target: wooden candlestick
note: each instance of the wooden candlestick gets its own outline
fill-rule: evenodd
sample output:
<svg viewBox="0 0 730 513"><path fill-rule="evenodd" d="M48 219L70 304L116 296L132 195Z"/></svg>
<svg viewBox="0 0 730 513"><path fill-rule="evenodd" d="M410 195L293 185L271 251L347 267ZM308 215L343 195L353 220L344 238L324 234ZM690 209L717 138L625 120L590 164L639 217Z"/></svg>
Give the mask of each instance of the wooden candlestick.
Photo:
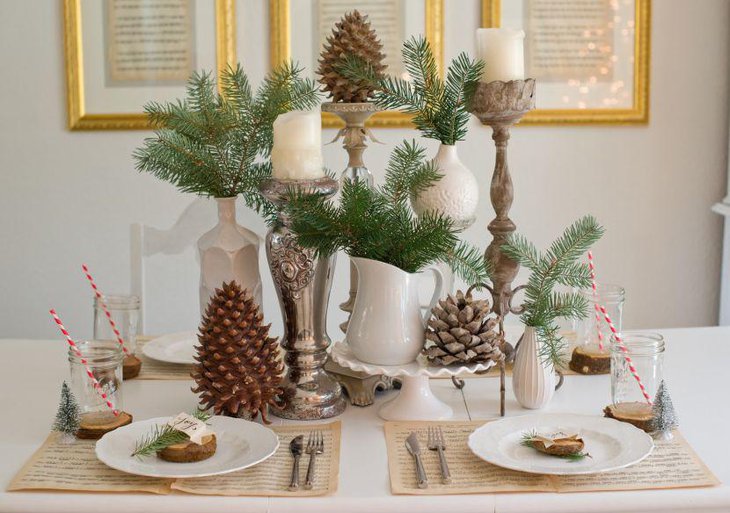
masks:
<svg viewBox="0 0 730 513"><path fill-rule="evenodd" d="M504 317L510 313L520 314L523 309L512 307L511 303L516 291L523 287L512 288L512 283L519 270L519 264L510 258L501 250L510 235L516 230L516 224L508 217L514 196L514 192L507 159L507 148L511 127L519 121L524 115L535 107L535 79L522 80L482 82L478 84L470 105L470 110L483 124L491 127L493 131L492 135L496 148L496 159L490 189L490 198L496 217L488 224L488 229L492 235L492 240L485 252L485 259L491 271L492 285L488 287L493 299L493 311L500 316L500 333L504 337ZM505 367L503 362L500 366L500 415L505 416Z"/></svg>

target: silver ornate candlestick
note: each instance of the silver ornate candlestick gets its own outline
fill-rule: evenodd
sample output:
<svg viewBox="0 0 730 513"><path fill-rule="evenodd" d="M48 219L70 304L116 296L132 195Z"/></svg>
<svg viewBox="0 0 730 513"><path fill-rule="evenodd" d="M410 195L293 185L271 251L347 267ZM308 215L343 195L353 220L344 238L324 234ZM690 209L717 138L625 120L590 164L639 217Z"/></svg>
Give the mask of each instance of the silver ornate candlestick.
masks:
<svg viewBox="0 0 730 513"><path fill-rule="evenodd" d="M300 247L297 243L284 208L288 198L288 191L293 189L301 193L330 197L338 190L337 182L328 177L312 180L291 180L269 179L262 184L261 190L263 195L279 208L279 221L276 226L270 229L266 238L266 253L281 308L284 324L282 346L285 350L284 360L287 366L287 372L283 384L285 405L284 409L271 411L277 416L289 419L314 420L336 416L343 412L346 406L341 387L324 369L328 348L331 343L326 326L327 311L336 254L325 258L315 256L314 250Z"/></svg>
<svg viewBox="0 0 730 513"><path fill-rule="evenodd" d="M493 300L493 311L501 316L500 325L500 332L504 337L504 317L510 313L519 314L521 310L512 306L511 302L515 294L522 286L513 289L512 283L519 270L519 264L507 256L502 249L508 238L516 229L516 224L508 217L514 196L513 186L507 162L507 146L510 135L510 128L520 120L524 115L535 107L535 79L499 81L478 84L471 105L471 111L483 124L492 127L492 135L496 148L496 160L490 188L490 197L496 216L487 226L493 238L485 253L485 259L492 272L492 286L485 286L491 293ZM500 415L505 416L505 371L503 362L500 367Z"/></svg>

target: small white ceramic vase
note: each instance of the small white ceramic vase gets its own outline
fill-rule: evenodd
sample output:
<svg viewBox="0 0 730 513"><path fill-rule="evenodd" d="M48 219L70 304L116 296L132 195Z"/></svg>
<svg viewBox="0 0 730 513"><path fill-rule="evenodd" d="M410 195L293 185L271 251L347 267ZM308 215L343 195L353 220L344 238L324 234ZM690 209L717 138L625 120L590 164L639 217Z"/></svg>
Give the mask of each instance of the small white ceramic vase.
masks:
<svg viewBox="0 0 730 513"><path fill-rule="evenodd" d="M437 211L452 219L456 225L464 229L474 223L479 197L479 190L477 181L474 175L459 159L456 145L441 144L434 160L442 177L429 188L413 198L412 205L417 215L421 215L427 211Z"/></svg>
<svg viewBox="0 0 730 513"><path fill-rule="evenodd" d="M260 239L255 233L241 226L236 223L235 197L229 198L216 198L218 209L218 224L199 239L197 244L200 258L200 283L199 290L201 315L203 314L210 298L223 283L235 280L241 287L249 290L259 306L263 308L262 297L262 284L259 269L259 249Z"/></svg>
<svg viewBox="0 0 730 513"><path fill-rule="evenodd" d="M424 347L425 339L425 319L420 310L418 294L418 274L406 272L392 265L369 259L355 257L351 258L358 272L358 290L353 309L346 332L346 340L355 356L363 362L379 365L399 365L413 362ZM435 288L428 311L434 306L441 294L443 286L443 276L437 267L428 267L436 276Z"/></svg>
<svg viewBox="0 0 730 513"><path fill-rule="evenodd" d="M527 326L520 340L514 361L512 381L514 394L518 402L524 407L530 409L541 409L549 403L554 394L556 386L556 377L552 365L546 365L541 361L540 352L540 347L542 343L533 327Z"/></svg>

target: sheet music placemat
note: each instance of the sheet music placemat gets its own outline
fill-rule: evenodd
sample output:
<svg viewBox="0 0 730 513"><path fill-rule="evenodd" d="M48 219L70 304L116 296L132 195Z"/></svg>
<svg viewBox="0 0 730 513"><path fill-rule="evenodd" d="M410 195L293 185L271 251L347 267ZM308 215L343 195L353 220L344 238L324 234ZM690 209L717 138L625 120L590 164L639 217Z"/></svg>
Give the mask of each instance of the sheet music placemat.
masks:
<svg viewBox="0 0 730 513"><path fill-rule="evenodd" d="M142 349L146 343L150 341L154 337L138 337L137 342L136 355L142 362L142 364L139 375L131 379L164 380L182 380L191 379L190 374L192 365L165 363L149 358L142 353Z"/></svg>
<svg viewBox="0 0 730 513"><path fill-rule="evenodd" d="M289 425L272 427L279 437L280 445L276 453L266 461L249 469L217 476L179 480L172 483L172 489L194 494L240 496L277 496L294 497L317 496L333 494L337 489L339 472L340 438L341 422L337 421L328 424L299 426ZM290 480L293 460L289 450L289 443L297 435L304 434L306 444L307 433L314 429L319 429L323 432L324 444L324 452L316 457L315 476L312 490L304 490L303 485L309 458L306 454L300 462L300 488L293 492L287 490Z"/></svg>
<svg viewBox="0 0 730 513"><path fill-rule="evenodd" d="M698 457L677 430L672 441L655 441L656 446L652 454L642 462L625 469L601 474L572 476L550 476L524 473L501 468L490 464L476 457L467 446L468 436L485 421L424 422L411 421L407 422L385 422L385 433L392 494L440 495L482 493L537 492L582 492L718 486L719 481ZM426 448L427 430L429 425L442 427L447 448L446 455L453 482L446 486L440 482L440 471L437 453ZM405 448L404 441L412 430L418 432L422 447L422 458L429 480L429 488L419 489L416 484L416 474L414 461Z"/></svg>
<svg viewBox="0 0 730 513"><path fill-rule="evenodd" d="M271 458L251 468L233 473L203 478L179 479L175 480L144 477L125 473L108 467L95 457L95 440L77 440L71 444L63 444L58 433L52 433L13 479L8 487L8 491L29 490L54 490L104 492L142 492L166 494L174 490L195 494L242 496L285 496L300 497L333 494L338 486L341 423L337 421L328 424L300 426L278 426L272 427L279 437L280 447ZM288 449L289 441L298 434L305 434L314 429L322 429L324 441L324 453L317 456L313 490L306 490L301 487L295 492L287 491L293 462ZM301 461L300 476L303 484L309 456L304 456Z"/></svg>

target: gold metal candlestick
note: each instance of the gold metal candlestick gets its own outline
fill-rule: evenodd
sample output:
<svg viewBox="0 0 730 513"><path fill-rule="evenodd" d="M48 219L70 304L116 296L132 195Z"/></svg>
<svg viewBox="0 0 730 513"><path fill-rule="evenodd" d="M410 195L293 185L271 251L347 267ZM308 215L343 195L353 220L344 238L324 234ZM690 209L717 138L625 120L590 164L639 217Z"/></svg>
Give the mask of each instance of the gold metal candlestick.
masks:
<svg viewBox="0 0 730 513"><path fill-rule="evenodd" d="M374 182L373 176L364 164L363 155L368 141L380 143L365 124L370 117L381 109L372 103L364 102L360 103L330 102L321 104L322 111L333 113L345 122L345 127L339 130L332 143L342 139L342 144L348 155L347 167L343 170L340 181L342 185L346 181L361 181L371 188ZM366 406L373 404L376 390L388 390L394 387L394 378L380 375L374 376L342 367L330 358L325 365L327 372L333 376L346 391L353 405ZM339 325L342 332L346 333L349 317L352 312L358 287L358 275L354 265L350 261L350 285L348 299L339 305L340 309L348 314L348 319Z"/></svg>
<svg viewBox="0 0 730 513"><path fill-rule="evenodd" d="M330 102L322 104L321 108L323 112L330 112L336 115L344 121L346 126L340 130L330 144L342 139L344 148L348 154L348 164L341 176L341 183L348 181L362 181L369 187L373 187L373 176L365 166L363 160L363 155L368 140L379 143L365 123L371 116L380 110L377 106L371 103L356 103ZM348 314L348 320L340 324L340 328L345 334L350 315L353 309L358 283L358 276L353 264L350 262L350 286L348 300L339 305L340 309Z"/></svg>
<svg viewBox="0 0 730 513"><path fill-rule="evenodd" d="M485 253L485 259L491 270L492 282L491 286L485 286L491 293L493 300L493 311L501 316L500 325L500 333L504 337L504 317L510 313L517 314L521 313L521 308L514 308L511 303L515 293L523 287L512 288L512 283L519 270L519 264L507 256L502 249L508 238L516 229L516 224L508 217L514 196L514 192L507 159L507 146L510 135L510 128L520 120L524 115L535 107L535 79L499 81L478 84L471 105L471 111L483 124L492 127L493 132L492 136L496 147L496 159L490 189L490 197L496 216L487 226L493 238ZM503 361L500 365L500 415L505 416L505 366Z"/></svg>

